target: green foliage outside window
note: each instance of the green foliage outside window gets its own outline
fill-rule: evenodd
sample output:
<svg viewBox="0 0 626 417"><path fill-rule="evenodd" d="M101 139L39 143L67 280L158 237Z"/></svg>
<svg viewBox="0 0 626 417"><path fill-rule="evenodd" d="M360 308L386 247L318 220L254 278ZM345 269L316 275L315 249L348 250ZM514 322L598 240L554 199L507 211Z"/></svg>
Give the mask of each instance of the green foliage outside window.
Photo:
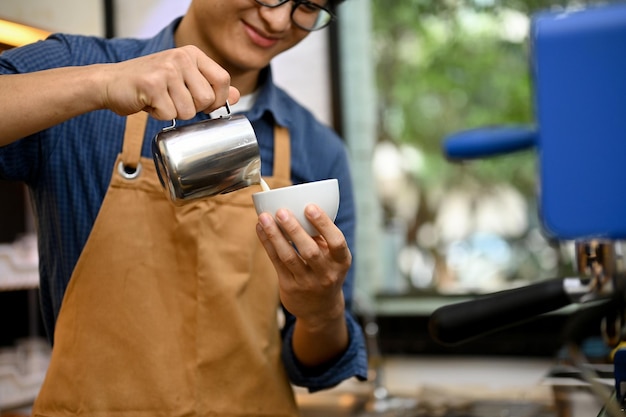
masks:
<svg viewBox="0 0 626 417"><path fill-rule="evenodd" d="M475 0L444 1L424 0L373 0L374 42L377 80L381 119L379 138L416 145L425 154L428 165L423 178L429 184L436 184L442 181L456 181L461 171L441 159L441 141L447 135L456 131L475 127L498 124L534 124L528 54L528 37L518 34L526 19L535 12L552 8L581 5L581 2L539 0L494 2ZM487 182L493 179L510 181L529 194L533 192L535 171L533 153L529 153L483 161L461 172Z"/></svg>
<svg viewBox="0 0 626 417"><path fill-rule="evenodd" d="M534 125L532 80L529 65L529 29L531 16L536 12L556 8L577 7L594 2L532 0L372 0L373 32L373 50L380 118L378 141L416 148L421 156L419 166L407 167L408 174L419 189L421 204L406 233L410 244L422 225L433 221L439 208L431 202L451 188L468 187L487 189L498 184L506 184L517 189L529 204L529 230L537 228L537 220L533 219L536 193L536 156L533 150L462 164L449 163L442 154L442 142L447 135L470 128L493 125ZM383 203L387 218L393 218L395 209ZM436 259L445 257L440 246L432 250ZM530 269L527 276L539 276L542 272ZM522 270L517 264L515 274Z"/></svg>

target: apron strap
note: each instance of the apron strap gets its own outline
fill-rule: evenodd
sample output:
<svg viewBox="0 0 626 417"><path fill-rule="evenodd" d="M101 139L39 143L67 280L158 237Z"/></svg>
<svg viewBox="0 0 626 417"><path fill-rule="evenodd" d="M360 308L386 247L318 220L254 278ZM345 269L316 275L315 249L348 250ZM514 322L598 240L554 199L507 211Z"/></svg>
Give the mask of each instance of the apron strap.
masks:
<svg viewBox="0 0 626 417"><path fill-rule="evenodd" d="M134 114L127 116L124 137L122 155L122 160L125 166L131 168L135 168L138 166L141 155L141 151L148 117L148 113L144 111L141 111Z"/></svg>
<svg viewBox="0 0 626 417"><path fill-rule="evenodd" d="M275 125L274 132L274 159L273 176L281 179L291 180L290 164L291 165L290 137L288 129L286 127Z"/></svg>

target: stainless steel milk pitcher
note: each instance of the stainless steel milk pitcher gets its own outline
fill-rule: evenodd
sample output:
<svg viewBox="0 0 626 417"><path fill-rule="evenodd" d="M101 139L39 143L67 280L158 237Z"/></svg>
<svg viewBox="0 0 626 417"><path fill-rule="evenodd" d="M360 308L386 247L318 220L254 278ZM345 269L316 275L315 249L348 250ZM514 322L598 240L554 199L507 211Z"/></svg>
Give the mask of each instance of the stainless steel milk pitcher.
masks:
<svg viewBox="0 0 626 417"><path fill-rule="evenodd" d="M152 142L152 152L159 178L170 200L176 205L182 205L193 200L230 192L261 182L260 170L261 166L260 155L255 133L249 120L244 115L231 115L227 104L226 109L229 115L179 127L174 123L157 134Z"/></svg>

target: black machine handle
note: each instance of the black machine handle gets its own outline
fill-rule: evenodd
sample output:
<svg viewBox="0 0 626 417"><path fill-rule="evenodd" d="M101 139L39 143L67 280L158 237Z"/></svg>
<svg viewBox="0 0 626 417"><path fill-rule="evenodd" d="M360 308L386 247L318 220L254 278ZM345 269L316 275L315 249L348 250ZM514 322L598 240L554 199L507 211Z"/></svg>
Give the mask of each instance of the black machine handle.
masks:
<svg viewBox="0 0 626 417"><path fill-rule="evenodd" d="M429 319L429 331L432 338L444 345L456 345L498 330L515 325L539 315L570 305L572 301L565 288L564 278L557 278L519 288L499 292L479 297L472 300L444 306L434 311Z"/></svg>

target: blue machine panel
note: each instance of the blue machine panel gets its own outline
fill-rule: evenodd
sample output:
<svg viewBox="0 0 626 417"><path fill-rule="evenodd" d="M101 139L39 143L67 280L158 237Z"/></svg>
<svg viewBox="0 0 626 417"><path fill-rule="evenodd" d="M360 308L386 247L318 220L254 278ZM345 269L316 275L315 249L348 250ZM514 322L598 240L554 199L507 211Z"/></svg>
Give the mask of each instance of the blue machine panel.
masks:
<svg viewBox="0 0 626 417"><path fill-rule="evenodd" d="M531 69L534 83L536 116L539 129L537 147L540 171L540 215L547 233L558 239L567 240L595 237L626 239L626 3L618 3L607 6L566 13L543 13L534 16L531 29Z"/></svg>

